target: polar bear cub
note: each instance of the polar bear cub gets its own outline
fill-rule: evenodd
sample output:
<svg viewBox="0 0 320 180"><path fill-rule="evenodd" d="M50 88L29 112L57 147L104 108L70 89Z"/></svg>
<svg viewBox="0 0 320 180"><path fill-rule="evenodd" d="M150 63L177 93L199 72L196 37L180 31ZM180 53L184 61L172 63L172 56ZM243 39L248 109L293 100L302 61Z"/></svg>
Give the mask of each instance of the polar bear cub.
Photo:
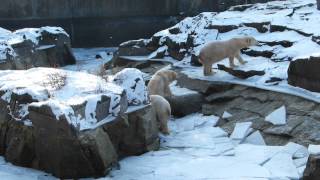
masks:
<svg viewBox="0 0 320 180"><path fill-rule="evenodd" d="M159 95L163 97L171 97L172 95L169 85L172 82L177 79L177 73L171 70L159 70L153 75L148 84L149 93L152 95Z"/></svg>
<svg viewBox="0 0 320 180"><path fill-rule="evenodd" d="M153 107L156 114L157 121L159 122L160 126L160 131L164 134L169 134L168 121L170 119L171 113L171 108L169 102L164 98L158 95L150 95L150 98L152 106Z"/></svg>
<svg viewBox="0 0 320 180"><path fill-rule="evenodd" d="M226 58L229 58L229 64L231 68L234 68L235 66L234 62L234 58L237 58L241 64L246 64L246 60L245 62L240 55L240 50L244 48L258 44L258 41L253 37L247 36L249 37L234 38L224 41L217 41L211 42L205 45L200 51L199 57L199 61L204 67L204 71L203 71L205 76L208 76L213 74L212 69L212 64L216 63L217 62Z"/></svg>

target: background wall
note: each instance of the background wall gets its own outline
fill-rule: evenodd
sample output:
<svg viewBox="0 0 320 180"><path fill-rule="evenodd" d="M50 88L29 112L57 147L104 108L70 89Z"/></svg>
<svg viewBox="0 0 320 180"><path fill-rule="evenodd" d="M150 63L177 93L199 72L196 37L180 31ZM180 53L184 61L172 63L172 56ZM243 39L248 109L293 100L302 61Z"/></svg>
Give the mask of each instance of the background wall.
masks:
<svg viewBox="0 0 320 180"><path fill-rule="evenodd" d="M166 28L175 24L185 16L192 16L204 11L221 11L226 9L232 5L248 3L265 2L269 0L174 0L1 0L0 13L0 27L12 30L27 27L38 27L46 25L57 26L61 26L71 35L73 46L78 47L116 46L120 43L127 40L150 37L151 35L160 30Z"/></svg>

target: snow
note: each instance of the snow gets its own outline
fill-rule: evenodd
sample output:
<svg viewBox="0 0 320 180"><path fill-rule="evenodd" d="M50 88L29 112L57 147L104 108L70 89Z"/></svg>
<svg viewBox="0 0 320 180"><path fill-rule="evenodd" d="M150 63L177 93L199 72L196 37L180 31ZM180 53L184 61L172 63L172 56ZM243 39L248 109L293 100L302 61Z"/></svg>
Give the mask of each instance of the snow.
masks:
<svg viewBox="0 0 320 180"><path fill-rule="evenodd" d="M271 178L278 178L285 177L291 179L299 179L300 177L296 167L295 167L294 163L290 154L284 153L278 153L269 161L265 163L263 167L267 168L270 172L271 174Z"/></svg>
<svg viewBox="0 0 320 180"><path fill-rule="evenodd" d="M73 52L75 56L76 60L76 64L74 65L69 65L61 68L67 70L84 72L92 74L99 75L101 70L101 67L106 63L110 62L113 56L113 52L118 48L108 48L100 47L98 48L90 48L86 49L82 48L73 48ZM96 55L101 55L102 59L98 58L96 58Z"/></svg>
<svg viewBox="0 0 320 180"><path fill-rule="evenodd" d="M12 180L21 180L21 179L25 180L46 179L48 180L53 179L57 179L43 172L37 170L29 169L31 168L26 168L15 166L10 163L5 162L5 159L2 157L0 157L0 175L1 179Z"/></svg>
<svg viewBox="0 0 320 180"><path fill-rule="evenodd" d="M120 169L111 171L111 175L100 179L137 179L141 180L154 179L172 179L176 180L181 179L221 179L225 180L234 179L243 179L247 180L254 179L298 179L302 176L301 171L304 170L305 158L293 161L293 154L287 153L284 146L273 146L246 144L234 144L224 131L218 127L213 127L214 123L210 122L205 124L195 122L215 119L217 121L220 117L212 116L204 116L200 114L193 114L185 117L168 121L171 132L170 136L161 136L161 147L160 151L146 153L140 156L128 157L120 161ZM196 124L202 124L201 126Z"/></svg>
<svg viewBox="0 0 320 180"><path fill-rule="evenodd" d="M34 106L38 107L43 106L50 106L57 120L61 115L65 115L69 123L76 127L78 127L82 130L94 127L97 122L95 115L97 102L100 101L102 96L106 96L110 98L110 105L109 113L115 116L119 113L120 109L119 103L121 98L120 97L124 89L110 82L107 82L100 77L80 72L68 71L50 68L35 68L27 70L8 70L0 72L0 91L7 92L0 97L9 103L11 99L11 94L13 93L21 95L25 94L29 94L35 102L28 105L29 106ZM85 103L85 117L81 117L75 113L71 106L74 105L80 105ZM26 105L20 114L24 114L26 117L28 109ZM19 117L21 120L23 117Z"/></svg>
<svg viewBox="0 0 320 180"><path fill-rule="evenodd" d="M266 117L265 120L272 123L272 124L277 125L282 125L286 124L286 110L285 106L283 106L277 109Z"/></svg>
<svg viewBox="0 0 320 180"><path fill-rule="evenodd" d="M312 155L320 155L320 145L317 145L309 144L308 149L309 153Z"/></svg>

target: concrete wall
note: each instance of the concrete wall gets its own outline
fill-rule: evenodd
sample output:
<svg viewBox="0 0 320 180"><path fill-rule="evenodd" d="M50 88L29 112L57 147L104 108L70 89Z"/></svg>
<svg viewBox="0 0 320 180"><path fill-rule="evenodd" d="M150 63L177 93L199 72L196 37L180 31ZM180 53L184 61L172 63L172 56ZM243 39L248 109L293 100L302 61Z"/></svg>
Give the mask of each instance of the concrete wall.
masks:
<svg viewBox="0 0 320 180"><path fill-rule="evenodd" d="M9 29L13 30L26 27L37 27L46 25L57 26L61 26L67 30L72 37L73 46L83 47L96 46L116 46L120 43L127 40L150 37L154 33L162 29L169 27L178 22L181 14L186 15L194 15L203 11L219 11L224 10L232 5L258 1L269 1L267 0L175 0L1 0L0 13L0 26Z"/></svg>

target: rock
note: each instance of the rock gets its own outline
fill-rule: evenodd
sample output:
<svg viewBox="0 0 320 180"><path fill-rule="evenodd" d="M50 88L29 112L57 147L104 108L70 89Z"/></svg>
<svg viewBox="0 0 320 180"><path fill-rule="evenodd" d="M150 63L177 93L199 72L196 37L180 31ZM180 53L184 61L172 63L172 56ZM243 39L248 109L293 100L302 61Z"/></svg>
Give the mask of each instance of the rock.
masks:
<svg viewBox="0 0 320 180"><path fill-rule="evenodd" d="M311 91L320 92L320 86L319 82L320 80L320 76L317 70L319 66L319 63L320 57L312 57L312 56L307 59L298 59L294 61L290 62L290 64L288 70L288 82L290 85L300 87Z"/></svg>
<svg viewBox="0 0 320 180"><path fill-rule="evenodd" d="M223 65L219 64L217 65L219 70L222 70L227 72L241 79L246 79L253 76L257 75L260 76L264 75L266 73L263 71L259 71L251 70L249 71L235 70L231 68L229 68Z"/></svg>
<svg viewBox="0 0 320 180"><path fill-rule="evenodd" d="M146 46L147 45L147 41L143 39L139 39L141 40L133 40L125 42L121 44L120 45L118 50L119 56L145 56L150 54L152 52L148 50Z"/></svg>
<svg viewBox="0 0 320 180"><path fill-rule="evenodd" d="M91 131L89 131L81 132L78 138L80 142L82 150L86 155L87 159L90 161L91 165L95 170L95 172L94 176L98 177L99 176L104 176L112 169L110 168L117 164L118 156L108 135L103 129L104 128L98 128Z"/></svg>
<svg viewBox="0 0 320 180"><path fill-rule="evenodd" d="M34 135L33 128L29 126L25 126L22 122L14 121L16 120L10 120L12 121L7 121L7 125L6 129L1 129L1 131L6 130L5 136L5 150L4 154L6 161L8 161L16 165L27 167L31 167L32 164L35 156L34 139Z"/></svg>
<svg viewBox="0 0 320 180"><path fill-rule="evenodd" d="M136 155L159 148L158 127L155 114L150 105L131 106L127 112L128 98L123 88L102 79L96 76L79 72L67 72L63 70L50 68L35 68L30 70L18 71L5 71L0 76L1 81L0 100L0 154L4 156L6 160L16 165L29 167L45 171L59 178L80 178L105 176L113 166L117 164L118 158L130 155ZM140 88L142 98L147 98L144 80L139 85L137 81L127 81L128 85L133 85ZM142 79L142 73L137 70L132 75L139 75ZM140 96L135 91L131 97ZM70 90L75 88L77 91Z"/></svg>
<svg viewBox="0 0 320 180"><path fill-rule="evenodd" d="M320 164L320 155L310 155L308 160L306 168L303 174L303 180L315 180L319 179L320 175L320 168L319 170Z"/></svg>
<svg viewBox="0 0 320 180"><path fill-rule="evenodd" d="M175 96L168 98L167 99L171 106L172 115L180 117L184 116L197 112L201 111L201 107L202 105L205 101L204 96L198 93L192 93L190 94L183 95L177 96Z"/></svg>
<svg viewBox="0 0 320 180"><path fill-rule="evenodd" d="M259 41L260 45L261 43L264 44L265 44L269 46L275 46L280 45L286 48L290 47L295 43L287 40L283 40L281 41Z"/></svg>
<svg viewBox="0 0 320 180"><path fill-rule="evenodd" d="M241 53L243 53L249 56L256 57L260 56L268 58L270 58L275 54L271 51L265 50L260 51L251 49L245 49L241 51L243 52Z"/></svg>
<svg viewBox="0 0 320 180"><path fill-rule="evenodd" d="M198 56L193 53L191 55L191 59L190 64L193 66L199 67L203 65L199 62L198 57Z"/></svg>
<svg viewBox="0 0 320 180"><path fill-rule="evenodd" d="M218 33L224 33L234 30L238 28L238 26L234 25L214 25L210 24L209 26L205 27L205 29L216 29L220 32Z"/></svg>
<svg viewBox="0 0 320 180"><path fill-rule="evenodd" d="M144 153L149 151L156 150L159 148L158 126L156 118L155 113L150 105L144 107L131 112L130 111L121 117L116 120L109 123L103 126L104 130L108 133L113 144L120 158L131 155L140 155Z"/></svg>
<svg viewBox="0 0 320 180"><path fill-rule="evenodd" d="M267 134L279 135L286 136L293 136L292 131L304 121L304 118L301 116L289 115L288 118L287 123L285 125L275 126L270 127L264 130L263 132Z"/></svg>
<svg viewBox="0 0 320 180"><path fill-rule="evenodd" d="M76 61L71 48L70 38L68 34L61 28L55 27L40 27L42 28L24 29L18 30L8 35L6 42L10 48L5 48L7 54L5 58L0 58L4 60L0 64L0 69L28 69L34 67L59 67L72 64L75 64L75 60ZM0 55L2 50L0 45Z"/></svg>
<svg viewBox="0 0 320 180"><path fill-rule="evenodd" d="M257 29L259 31L257 32L264 33L265 33L269 31L269 30L268 26L272 23L268 22L254 22L250 23L246 23L242 24L248 27L252 27Z"/></svg>
<svg viewBox="0 0 320 180"><path fill-rule="evenodd" d="M145 84L145 81L143 77L143 73L140 70L132 68L127 68L123 70L114 75L112 81L114 83L125 89L127 96L129 105L139 105L148 104L150 103L149 96L147 88Z"/></svg>
<svg viewBox="0 0 320 180"><path fill-rule="evenodd" d="M266 121L270 122L275 125L282 125L286 124L286 110L285 106L283 106L279 108L274 111L265 118Z"/></svg>

